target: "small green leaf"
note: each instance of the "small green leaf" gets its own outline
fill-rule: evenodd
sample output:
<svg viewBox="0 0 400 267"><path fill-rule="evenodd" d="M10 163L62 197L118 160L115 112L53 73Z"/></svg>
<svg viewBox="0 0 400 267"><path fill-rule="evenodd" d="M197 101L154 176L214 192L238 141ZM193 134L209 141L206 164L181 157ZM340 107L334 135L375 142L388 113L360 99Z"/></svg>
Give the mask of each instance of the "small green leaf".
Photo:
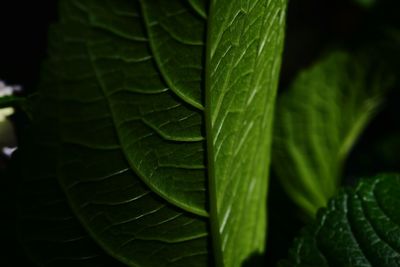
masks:
<svg viewBox="0 0 400 267"><path fill-rule="evenodd" d="M13 107L19 106L21 103L25 101L25 99L21 97L11 96L2 96L4 97L0 97L0 108Z"/></svg>
<svg viewBox="0 0 400 267"><path fill-rule="evenodd" d="M322 210L318 213L316 222L303 230L302 234L296 239L292 248L289 253L289 259L282 262L280 266L305 267L317 267L332 266L343 267L347 266L362 267L376 266L385 267L393 267L400 266L400 216L398 210L400 203L400 175L380 175L372 179L363 179L354 190L344 190L331 200L327 208Z"/></svg>
<svg viewBox="0 0 400 267"><path fill-rule="evenodd" d="M275 121L273 166L290 197L300 206L305 213L312 217L319 208L325 206L327 201L338 189L343 164L352 147L368 123L377 111L383 100L384 93L392 83L393 78L389 73L367 54L350 55L344 52L335 52L326 57L309 69L302 72L295 80L289 90L282 95L278 102Z"/></svg>
<svg viewBox="0 0 400 267"><path fill-rule="evenodd" d="M32 111L36 96L35 94L26 97L12 96L8 96L0 97L0 109L7 108L11 107L18 108L24 112L31 120L32 118Z"/></svg>

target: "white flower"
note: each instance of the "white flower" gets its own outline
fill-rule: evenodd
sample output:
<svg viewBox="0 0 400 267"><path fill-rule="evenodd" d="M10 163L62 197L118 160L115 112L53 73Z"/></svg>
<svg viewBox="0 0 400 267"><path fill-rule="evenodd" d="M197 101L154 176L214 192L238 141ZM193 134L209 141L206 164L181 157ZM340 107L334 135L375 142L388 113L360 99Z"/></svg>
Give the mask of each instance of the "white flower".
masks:
<svg viewBox="0 0 400 267"><path fill-rule="evenodd" d="M17 92L21 90L21 87L19 86L12 86L6 85L1 79L0 81L0 97L9 96L13 95L14 92ZM0 109L0 121L4 121L6 118L14 113L14 109L12 108L2 108L4 109Z"/></svg>
<svg viewBox="0 0 400 267"><path fill-rule="evenodd" d="M16 140L13 126L11 121L6 118L14 113L14 108L10 107L0 109L0 144L1 152L9 158L16 148ZM0 80L0 98L13 95L13 93L21 90L21 86L10 86L5 84L4 82Z"/></svg>
<svg viewBox="0 0 400 267"><path fill-rule="evenodd" d="M14 92L17 92L21 91L21 86L15 85L14 86L6 85L1 79L0 82L0 97L13 95Z"/></svg>
<svg viewBox="0 0 400 267"><path fill-rule="evenodd" d="M5 156L10 157L11 157L14 151L17 150L17 147L3 147L2 150L2 152Z"/></svg>

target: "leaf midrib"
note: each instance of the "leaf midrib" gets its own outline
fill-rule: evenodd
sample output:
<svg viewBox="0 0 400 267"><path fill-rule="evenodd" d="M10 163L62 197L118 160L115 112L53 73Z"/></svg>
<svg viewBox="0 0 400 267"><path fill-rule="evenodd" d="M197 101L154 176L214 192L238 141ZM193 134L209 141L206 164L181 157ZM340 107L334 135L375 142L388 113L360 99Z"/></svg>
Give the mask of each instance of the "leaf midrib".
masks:
<svg viewBox="0 0 400 267"><path fill-rule="evenodd" d="M205 102L204 117L206 133L207 166L207 171L209 195L209 208L212 244L214 254L215 266L224 266L222 247L222 242L219 230L220 223L217 208L217 193L215 181L215 169L213 157L214 153L213 137L212 132L212 121L210 107L211 102L210 83L210 78L208 74L210 71L210 65L213 53L213 48L210 42L213 25L214 17L209 15L213 13L214 6L213 2L210 2L209 7L206 31L205 52L204 81L204 88Z"/></svg>

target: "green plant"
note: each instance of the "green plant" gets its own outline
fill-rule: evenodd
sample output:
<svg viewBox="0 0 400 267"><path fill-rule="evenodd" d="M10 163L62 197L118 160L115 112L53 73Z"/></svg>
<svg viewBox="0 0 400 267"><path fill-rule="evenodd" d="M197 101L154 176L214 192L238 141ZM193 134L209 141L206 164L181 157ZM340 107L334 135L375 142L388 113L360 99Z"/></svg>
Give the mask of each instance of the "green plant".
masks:
<svg viewBox="0 0 400 267"><path fill-rule="evenodd" d="M336 194L341 182L343 165L354 143L382 104L386 91L393 86L394 75L380 64L378 60L371 60L371 51L368 49L354 56L344 52L333 52L312 67L299 74L289 90L282 95L277 106L275 125L275 133L274 168L291 198L300 206L308 217L313 217L318 209L325 206L330 198Z"/></svg>
<svg viewBox="0 0 400 267"><path fill-rule="evenodd" d="M303 230L300 237L296 239L293 247L290 252L290 260L282 261L281 266L389 266L399 266L400 262L399 225L399 214L396 208L400 200L400 175L381 175L372 179L363 179L354 190L343 190L334 198L330 202L327 208L319 212L316 223Z"/></svg>
<svg viewBox="0 0 400 267"><path fill-rule="evenodd" d="M399 177L395 174L362 181L354 191L340 191L343 166L351 148L383 103L386 95L396 83L396 69L385 53L371 54L370 48L331 52L298 75L288 90L276 98L284 40L287 0L170 0L115 0L111 1L59 0L59 21L51 28L48 55L42 67L42 75L37 94L27 99L9 97L0 99L0 106L20 106L29 116L30 122L21 135L19 148L13 159L13 175L18 181L18 237L31 261L40 266L255 266L262 263L267 237L267 203L270 160L284 188L307 220L312 220L318 209L325 206L331 197L340 192L317 217L317 222L305 229L301 237L296 240L287 260L281 262L282 266L361 266L400 266L397 235L389 236L390 231L398 232L395 210ZM358 238L368 252L363 259L356 242ZM384 201L382 213L377 207L379 200ZM381 195L376 200L371 198L374 192Z"/></svg>
<svg viewBox="0 0 400 267"><path fill-rule="evenodd" d="M275 100L284 31L285 1L266 2L217 1L210 4L210 12L205 12L205 1L146 1L117 1L101 4L91 1L60 1L60 22L52 29L49 58L45 64L34 116L34 131L41 131L31 150L41 149L44 162L54 162L37 171L37 177L33 177L30 166L25 165L27 180L43 179L47 176L56 177L67 196L74 214L100 246L118 260L128 265L153 266L172 264L183 266L203 266L215 260L218 265L237 266L251 256L264 250L266 223L266 197L273 104ZM211 239L214 259L209 255ZM46 146L52 146L46 154Z"/></svg>

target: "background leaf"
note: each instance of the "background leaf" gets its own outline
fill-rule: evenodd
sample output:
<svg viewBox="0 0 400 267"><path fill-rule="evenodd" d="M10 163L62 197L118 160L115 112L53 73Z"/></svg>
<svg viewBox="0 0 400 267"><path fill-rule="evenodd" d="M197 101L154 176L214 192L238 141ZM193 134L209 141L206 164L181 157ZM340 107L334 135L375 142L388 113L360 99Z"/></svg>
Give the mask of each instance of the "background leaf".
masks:
<svg viewBox="0 0 400 267"><path fill-rule="evenodd" d="M393 267L400 266L400 218L396 208L400 203L400 175L381 175L373 179L363 179L353 191L347 190L341 192L334 198L330 202L327 209L321 210L318 214L316 223L303 230L301 236L295 240L294 245L289 254L289 260L282 262L280 266L306 266L310 267L337 266L353 266L357 267L366 266L372 266Z"/></svg>
<svg viewBox="0 0 400 267"><path fill-rule="evenodd" d="M282 95L279 101L275 119L274 148L273 166L286 191L308 216L313 216L318 208L325 206L327 201L338 190L343 164L350 150L365 127L374 115L383 100L384 94L393 83L393 75L384 68L380 61L368 56L369 51L352 56L344 52L335 52L326 57L312 67L302 72L293 83L290 89Z"/></svg>

